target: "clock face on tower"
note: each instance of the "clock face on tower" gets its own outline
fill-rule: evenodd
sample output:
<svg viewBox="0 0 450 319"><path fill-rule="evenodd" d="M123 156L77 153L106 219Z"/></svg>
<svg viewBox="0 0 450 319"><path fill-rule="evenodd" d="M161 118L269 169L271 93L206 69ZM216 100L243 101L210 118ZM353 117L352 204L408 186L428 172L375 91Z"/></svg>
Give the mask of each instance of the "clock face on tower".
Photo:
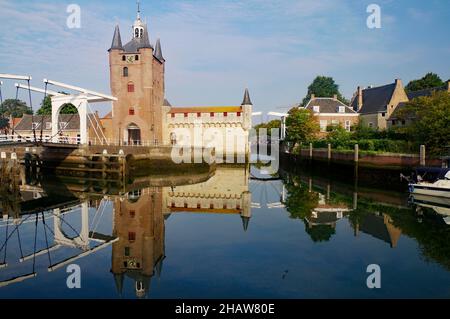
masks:
<svg viewBox="0 0 450 319"><path fill-rule="evenodd" d="M129 63L133 63L135 58L134 57L133 55L130 55L126 56L126 62Z"/></svg>

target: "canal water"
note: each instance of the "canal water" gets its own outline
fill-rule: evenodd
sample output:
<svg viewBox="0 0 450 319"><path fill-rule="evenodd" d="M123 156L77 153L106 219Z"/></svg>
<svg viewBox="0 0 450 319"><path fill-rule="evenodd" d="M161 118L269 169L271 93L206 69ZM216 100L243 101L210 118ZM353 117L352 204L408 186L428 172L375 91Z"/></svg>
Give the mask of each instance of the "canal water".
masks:
<svg viewBox="0 0 450 319"><path fill-rule="evenodd" d="M99 184L68 177L49 177L2 185L0 194L3 219L0 224L0 298L383 298L450 297L450 228L446 204L410 203L406 192L394 191L387 185L379 189L363 187L352 178L330 178L328 174L312 174L306 169L289 172L281 170L277 175L263 175L258 167L227 166L218 168L214 175L182 184L170 176L161 179L150 176L129 181L116 189L107 183ZM368 289L367 279L373 272L367 272L367 266L379 265L380 288Z"/></svg>

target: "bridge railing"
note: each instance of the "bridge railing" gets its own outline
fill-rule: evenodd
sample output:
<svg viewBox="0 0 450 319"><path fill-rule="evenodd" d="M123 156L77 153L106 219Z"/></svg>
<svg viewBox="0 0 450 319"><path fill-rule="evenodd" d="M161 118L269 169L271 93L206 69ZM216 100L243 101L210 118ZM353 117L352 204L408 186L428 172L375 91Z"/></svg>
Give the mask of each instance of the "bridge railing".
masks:
<svg viewBox="0 0 450 319"><path fill-rule="evenodd" d="M112 139L102 139L94 138L88 140L88 145L117 146L123 146L140 147L144 146L148 147L162 145L156 140L137 140L123 141ZM19 135L16 134L12 135L0 135L0 144L34 142L35 138L33 134L23 135ZM77 145L80 144L80 138L78 137L60 136L56 138L56 143L63 144ZM44 136L41 138L40 136L36 136L36 141L40 142L49 143L53 142L51 136Z"/></svg>

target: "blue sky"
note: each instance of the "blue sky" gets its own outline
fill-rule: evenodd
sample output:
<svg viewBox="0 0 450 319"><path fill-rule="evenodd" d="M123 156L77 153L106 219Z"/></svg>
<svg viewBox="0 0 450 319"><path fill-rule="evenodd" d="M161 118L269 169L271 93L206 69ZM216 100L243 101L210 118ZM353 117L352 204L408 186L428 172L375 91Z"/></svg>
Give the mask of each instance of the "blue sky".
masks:
<svg viewBox="0 0 450 319"><path fill-rule="evenodd" d="M439 74L444 81L450 78L450 0L372 0L368 1L346 0L201 0L191 1L141 0L142 16L147 19L152 44L160 37L166 61L166 96L175 106L198 105L240 105L245 86L249 88L255 111L279 110L302 100L309 84L318 75L332 76L340 86L341 92L349 99L357 86L380 85L391 83L396 78L400 78L406 83L431 71ZM97 1L26 1L0 0L0 73L29 74L33 76L33 85L42 87L42 79L47 78L109 93L109 74L107 50L110 46L115 24L120 24L123 43L131 39L131 27L136 14L135 0ZM367 5L375 3L381 7L382 29L370 29L366 27ZM71 2L81 6L81 29L70 29L66 27L67 7ZM14 96L13 82L6 82L4 86L4 95ZM98 107L102 113L108 112L106 104ZM35 94L35 105L42 97ZM20 98L26 99L25 91Z"/></svg>

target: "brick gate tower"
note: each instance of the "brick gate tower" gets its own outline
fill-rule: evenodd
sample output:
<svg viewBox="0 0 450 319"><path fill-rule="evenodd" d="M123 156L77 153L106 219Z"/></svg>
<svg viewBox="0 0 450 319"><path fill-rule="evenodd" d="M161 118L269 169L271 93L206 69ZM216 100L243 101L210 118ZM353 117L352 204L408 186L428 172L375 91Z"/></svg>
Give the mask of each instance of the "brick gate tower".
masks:
<svg viewBox="0 0 450 319"><path fill-rule="evenodd" d="M119 27L116 26L109 54L110 74L110 83L112 95L119 99L113 103L112 114L111 136L114 141L125 145L160 144L163 140L163 126L164 82L165 62L158 38L154 47L150 42L147 24L141 20L139 4L138 5L137 16L132 28L132 39L127 44L122 45Z"/></svg>

